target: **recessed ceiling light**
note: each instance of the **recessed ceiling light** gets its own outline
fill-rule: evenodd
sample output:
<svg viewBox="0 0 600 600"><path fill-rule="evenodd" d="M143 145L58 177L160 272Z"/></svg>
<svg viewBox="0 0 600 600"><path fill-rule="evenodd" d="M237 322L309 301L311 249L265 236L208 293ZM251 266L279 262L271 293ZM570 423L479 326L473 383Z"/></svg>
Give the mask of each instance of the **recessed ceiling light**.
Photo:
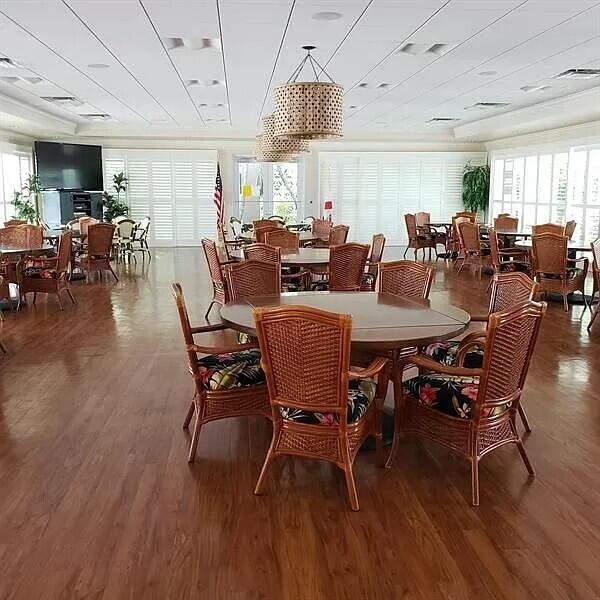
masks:
<svg viewBox="0 0 600 600"><path fill-rule="evenodd" d="M215 79L205 80L193 79L184 80L187 87L194 87L198 86L203 87L212 87L217 86L224 85L224 81Z"/></svg>
<svg viewBox="0 0 600 600"><path fill-rule="evenodd" d="M209 49L214 49L221 50L221 41L219 38L187 37L166 37L162 39L163 43L167 49L171 51L176 49L183 48L194 51Z"/></svg>
<svg viewBox="0 0 600 600"><path fill-rule="evenodd" d="M380 83L377 87L379 89L385 89L391 86L391 84L390 83L382 82L384 83Z"/></svg>
<svg viewBox="0 0 600 600"><path fill-rule="evenodd" d="M356 110L362 108L358 105L350 105L348 108L351 110Z"/></svg>
<svg viewBox="0 0 600 600"><path fill-rule="evenodd" d="M585 80L594 78L600 76L600 69L576 68L572 68L574 69L569 69L555 76L555 78L572 79L576 79Z"/></svg>
<svg viewBox="0 0 600 600"><path fill-rule="evenodd" d="M47 97L42 97L42 99L52 103L61 105L82 106L83 102L72 96L45 96Z"/></svg>
<svg viewBox="0 0 600 600"><path fill-rule="evenodd" d="M543 85L527 85L520 88L523 92L534 92L543 91L548 89L552 87L551 86L542 84Z"/></svg>
<svg viewBox="0 0 600 600"><path fill-rule="evenodd" d="M479 102L475 104L467 107L463 110L485 110L501 108L505 107L510 105L510 103L502 102Z"/></svg>
<svg viewBox="0 0 600 600"><path fill-rule="evenodd" d="M366 82L362 82L356 87L363 89L368 87L368 83Z"/></svg>
<svg viewBox="0 0 600 600"><path fill-rule="evenodd" d="M403 53L404 54L416 55L431 54L441 56L449 52L456 47L457 44L453 43L416 43L410 42L401 47L397 52L397 54Z"/></svg>
<svg viewBox="0 0 600 600"><path fill-rule="evenodd" d="M488 71L483 71L479 73L480 76L489 77L489 76L493 76L498 74L498 72L493 70L486 70Z"/></svg>
<svg viewBox="0 0 600 600"><path fill-rule="evenodd" d="M0 57L0 66L6 68L17 68L21 66L17 63L11 59L7 57Z"/></svg>
<svg viewBox="0 0 600 600"><path fill-rule="evenodd" d="M104 69L109 68L110 65L103 63L91 63L87 65L87 67L93 69Z"/></svg>
<svg viewBox="0 0 600 600"><path fill-rule="evenodd" d="M343 15L341 13L332 11L322 11L313 14L312 17L314 20L327 21L331 21L340 19Z"/></svg>

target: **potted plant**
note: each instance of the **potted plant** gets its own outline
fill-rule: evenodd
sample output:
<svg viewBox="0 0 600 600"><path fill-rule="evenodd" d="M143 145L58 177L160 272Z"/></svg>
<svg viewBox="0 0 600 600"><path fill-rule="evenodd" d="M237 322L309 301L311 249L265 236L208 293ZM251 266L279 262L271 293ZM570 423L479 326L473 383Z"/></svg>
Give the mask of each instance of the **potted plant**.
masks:
<svg viewBox="0 0 600 600"><path fill-rule="evenodd" d="M39 177L34 174L29 174L26 179L25 183L22 187L19 199L16 198L16 192L14 198L18 201L25 201L33 207L33 214L30 221L28 218L28 222L35 223L38 225L42 225L40 214L40 206L41 186ZM22 217L25 221L25 217Z"/></svg>
<svg viewBox="0 0 600 600"><path fill-rule="evenodd" d="M120 173L113 175L113 186L112 186L116 193L116 197L105 190L103 193L103 199L104 217L105 221L110 222L115 218L121 216L128 216L129 208L125 201L120 199L120 192L126 192L128 184L128 179L122 171Z"/></svg>
<svg viewBox="0 0 600 600"><path fill-rule="evenodd" d="M15 190L13 194L13 199L11 202L15 210L14 218L25 221L32 224L37 221L37 213L36 208L30 196L26 196L20 191Z"/></svg>
<svg viewBox="0 0 600 600"><path fill-rule="evenodd" d="M487 211L489 200L490 176L490 169L489 165L485 165L475 166L468 162L463 171L463 191L462 195L464 207L469 211L483 214Z"/></svg>

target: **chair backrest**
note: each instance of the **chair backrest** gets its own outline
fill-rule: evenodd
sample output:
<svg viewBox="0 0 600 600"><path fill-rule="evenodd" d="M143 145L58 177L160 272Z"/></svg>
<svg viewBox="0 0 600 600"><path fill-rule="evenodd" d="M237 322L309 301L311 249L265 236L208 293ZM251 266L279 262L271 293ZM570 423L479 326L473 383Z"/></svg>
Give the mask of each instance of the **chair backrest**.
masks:
<svg viewBox="0 0 600 600"><path fill-rule="evenodd" d="M254 260L258 260L270 263L281 263L281 248L272 246L264 243L254 243L254 244L243 245L243 253L245 259Z"/></svg>
<svg viewBox="0 0 600 600"><path fill-rule="evenodd" d="M273 220L269 218L270 219L261 219L253 221L253 225L254 229L266 226L281 228L283 227L283 222L277 220Z"/></svg>
<svg viewBox="0 0 600 600"><path fill-rule="evenodd" d="M536 274L551 274L566 275L567 261L568 237L565 235L554 233L537 234L532 236L532 246L533 264Z"/></svg>
<svg viewBox="0 0 600 600"><path fill-rule="evenodd" d="M196 352L190 349L194 343L193 335L183 292L181 285L178 283L172 283L172 293L175 300L180 321L180 324L186 348L186 352L188 356L189 368L195 378L197 378L199 373L198 362Z"/></svg>
<svg viewBox="0 0 600 600"><path fill-rule="evenodd" d="M256 241L261 243L265 243L265 240L267 232L275 231L281 229L276 223L272 221L268 221L268 225L264 225L256 227L254 229Z"/></svg>
<svg viewBox="0 0 600 600"><path fill-rule="evenodd" d="M370 255L368 259L368 263L367 272L374 277L376 277L378 273L378 265L381 263L385 246L386 238L382 233L373 235Z"/></svg>
<svg viewBox="0 0 600 600"><path fill-rule="evenodd" d="M494 219L494 227L497 231L501 231L514 232L518 231L519 221L518 217L512 217L509 215L500 215Z"/></svg>
<svg viewBox="0 0 600 600"><path fill-rule="evenodd" d="M460 216L452 216L452 234L453 242L459 246L461 245L461 239L458 227L462 223L472 222L468 217Z"/></svg>
<svg viewBox="0 0 600 600"><path fill-rule="evenodd" d="M242 222L238 219L235 217L231 217L230 220L230 225L233 233L235 237L237 237L241 236L242 232Z"/></svg>
<svg viewBox="0 0 600 600"><path fill-rule="evenodd" d="M312 233L317 237L324 239L328 239L330 231L333 225L332 221L328 219L314 219L312 223Z"/></svg>
<svg viewBox="0 0 600 600"><path fill-rule="evenodd" d="M147 240L145 239L147 238L149 231L151 222L151 218L147 216L141 219L138 224L141 232L141 236L139 239Z"/></svg>
<svg viewBox="0 0 600 600"><path fill-rule="evenodd" d="M116 225L117 225L122 221L127 219L130 218L124 215L120 215L112 219L111 222Z"/></svg>
<svg viewBox="0 0 600 600"><path fill-rule="evenodd" d="M88 235L90 225L100 223L97 219L90 217L81 217L79 220L79 230L82 235Z"/></svg>
<svg viewBox="0 0 600 600"><path fill-rule="evenodd" d="M68 269L72 254L72 232L68 230L60 236L58 241L57 264L57 272L66 272Z"/></svg>
<svg viewBox="0 0 600 600"><path fill-rule="evenodd" d="M332 227L329 233L328 240L328 244L331 246L345 244L347 240L349 230L348 226L339 224Z"/></svg>
<svg viewBox="0 0 600 600"><path fill-rule="evenodd" d="M490 256L492 264L497 271L500 269L501 260L499 243L497 234L495 228L490 228L488 231L489 244L490 250Z"/></svg>
<svg viewBox="0 0 600 600"><path fill-rule="evenodd" d="M414 214L409 213L404 215L405 222L408 236L409 240L415 240L417 237L417 229L416 218Z"/></svg>
<svg viewBox="0 0 600 600"><path fill-rule="evenodd" d="M27 221L18 219L11 219L9 220L4 222L4 226L7 227L23 225L27 224Z"/></svg>
<svg viewBox="0 0 600 600"><path fill-rule="evenodd" d="M330 247L329 273L329 289L332 291L359 291L361 286L365 267L370 248L368 245L353 243L347 243L340 245Z"/></svg>
<svg viewBox="0 0 600 600"><path fill-rule="evenodd" d="M26 232L27 248L34 249L38 249L42 247L43 243L43 227L29 224L17 226Z"/></svg>
<svg viewBox="0 0 600 600"><path fill-rule="evenodd" d="M215 241L205 238L201 241L212 283L221 289L225 289L225 280Z"/></svg>
<svg viewBox="0 0 600 600"><path fill-rule="evenodd" d="M89 225L87 234L88 256L91 257L109 257L111 253L114 233L116 228L115 224L97 222Z"/></svg>
<svg viewBox="0 0 600 600"><path fill-rule="evenodd" d="M564 232L570 240L572 240L577 225L576 221L572 220L566 223Z"/></svg>
<svg viewBox="0 0 600 600"><path fill-rule="evenodd" d="M457 212L454 217L463 217L468 219L473 223L475 223L477 218L477 214L476 212L464 211L460 211L462 212Z"/></svg>
<svg viewBox="0 0 600 600"><path fill-rule="evenodd" d="M28 231L21 226L13 226L0 229L0 245L16 248L28 248Z"/></svg>
<svg viewBox="0 0 600 600"><path fill-rule="evenodd" d="M475 223L469 221L465 221L458 224L459 237L461 246L466 252L478 252L481 250L481 246L479 232L479 226Z"/></svg>
<svg viewBox="0 0 600 600"><path fill-rule="evenodd" d="M132 239L133 235L133 231L136 226L136 222L134 220L127 218L122 218L116 225L116 230L117 236L121 239L127 240Z"/></svg>
<svg viewBox="0 0 600 600"><path fill-rule="evenodd" d="M426 212L417 212L415 215L416 226L419 227L427 227L430 223L430 213Z"/></svg>
<svg viewBox="0 0 600 600"><path fill-rule="evenodd" d="M79 224L79 219L74 219L67 222L66 227L71 230L79 232L80 231Z"/></svg>
<svg viewBox="0 0 600 600"><path fill-rule="evenodd" d="M501 217L505 217L510 216L510 213L500 213L496 216Z"/></svg>
<svg viewBox="0 0 600 600"><path fill-rule="evenodd" d="M299 247L299 235L285 229L268 230L265 235L265 243L269 245L288 250L297 250Z"/></svg>
<svg viewBox="0 0 600 600"><path fill-rule="evenodd" d="M269 263L259 260L254 260L250 259L237 263L232 263L225 266L225 275L229 291L230 300L236 301L255 296L262 296L278 294L281 292L281 285L280 266L276 263Z"/></svg>
<svg viewBox="0 0 600 600"><path fill-rule="evenodd" d="M380 264L379 271L379 291L380 293L413 298L419 298L428 299L434 275L434 268L414 261L399 260Z"/></svg>
<svg viewBox="0 0 600 600"><path fill-rule="evenodd" d="M547 223L546 224L534 225L532 227L532 234L537 235L546 233L550 233L560 235L564 235L565 231L565 226L559 224Z"/></svg>
<svg viewBox="0 0 600 600"><path fill-rule="evenodd" d="M531 358L537 339L542 318L546 311L546 304L530 301L503 312L492 313L489 319L483 363L483 373L480 380L478 393L473 412L473 419L477 425L481 420L488 421L510 418L510 413L516 411L527 374ZM510 411L503 410L510 407Z"/></svg>
<svg viewBox="0 0 600 600"><path fill-rule="evenodd" d="M600 270L600 237L591 243L591 246L593 258L593 265L595 270Z"/></svg>
<svg viewBox="0 0 600 600"><path fill-rule="evenodd" d="M285 225L285 219L282 217L278 215L272 215L268 217L269 222L270 221L274 221L282 225Z"/></svg>
<svg viewBox="0 0 600 600"><path fill-rule="evenodd" d="M312 412L338 414L339 427L345 430L347 422L348 391L352 321L350 315L337 314L303 306L287 306L267 309L263 308L255 309L254 314L261 355L261 363L265 373L271 404L275 406L273 413L275 419L281 419L280 407L286 407Z"/></svg>
<svg viewBox="0 0 600 600"><path fill-rule="evenodd" d="M525 274L521 272L511 272L507 273L495 273L492 280L491 294L488 313L490 314L511 309L528 301L534 300L541 286Z"/></svg>

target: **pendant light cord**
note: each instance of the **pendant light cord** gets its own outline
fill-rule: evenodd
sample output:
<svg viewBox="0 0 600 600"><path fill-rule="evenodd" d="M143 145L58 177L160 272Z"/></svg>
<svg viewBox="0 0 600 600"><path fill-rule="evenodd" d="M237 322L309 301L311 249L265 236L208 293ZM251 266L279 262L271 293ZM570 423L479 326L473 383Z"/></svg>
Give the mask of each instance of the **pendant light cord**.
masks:
<svg viewBox="0 0 600 600"><path fill-rule="evenodd" d="M325 74L331 83L336 84L332 78L326 70L319 63L311 54L311 49L307 49L307 54L293 72L289 79L287 83L295 83L303 70L307 62L309 62L314 74L316 82L320 82L319 75L323 73ZM317 73L317 68L319 69L319 73Z"/></svg>

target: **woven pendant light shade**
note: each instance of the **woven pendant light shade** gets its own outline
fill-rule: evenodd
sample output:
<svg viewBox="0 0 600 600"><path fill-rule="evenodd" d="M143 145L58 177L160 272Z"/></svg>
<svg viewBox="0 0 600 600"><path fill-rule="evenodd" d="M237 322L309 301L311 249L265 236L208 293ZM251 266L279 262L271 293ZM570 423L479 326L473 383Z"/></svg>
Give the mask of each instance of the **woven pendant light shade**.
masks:
<svg viewBox="0 0 600 600"><path fill-rule="evenodd" d="M342 136L343 118L343 88L338 84L326 82L291 82L275 88L275 119L274 136L281 139L322 139L337 138Z"/></svg>
<svg viewBox="0 0 600 600"><path fill-rule="evenodd" d="M291 160L295 154L308 152L309 149L307 141L299 139L279 139L274 136L274 128L275 120L274 115L269 115L263 119L263 130L262 135L257 136L256 152L257 156L257 160L264 162L283 162Z"/></svg>
<svg viewBox="0 0 600 600"><path fill-rule="evenodd" d="M293 158L293 154L275 151L265 148L262 135L256 137L256 145L255 150L256 160L259 162L290 162Z"/></svg>

